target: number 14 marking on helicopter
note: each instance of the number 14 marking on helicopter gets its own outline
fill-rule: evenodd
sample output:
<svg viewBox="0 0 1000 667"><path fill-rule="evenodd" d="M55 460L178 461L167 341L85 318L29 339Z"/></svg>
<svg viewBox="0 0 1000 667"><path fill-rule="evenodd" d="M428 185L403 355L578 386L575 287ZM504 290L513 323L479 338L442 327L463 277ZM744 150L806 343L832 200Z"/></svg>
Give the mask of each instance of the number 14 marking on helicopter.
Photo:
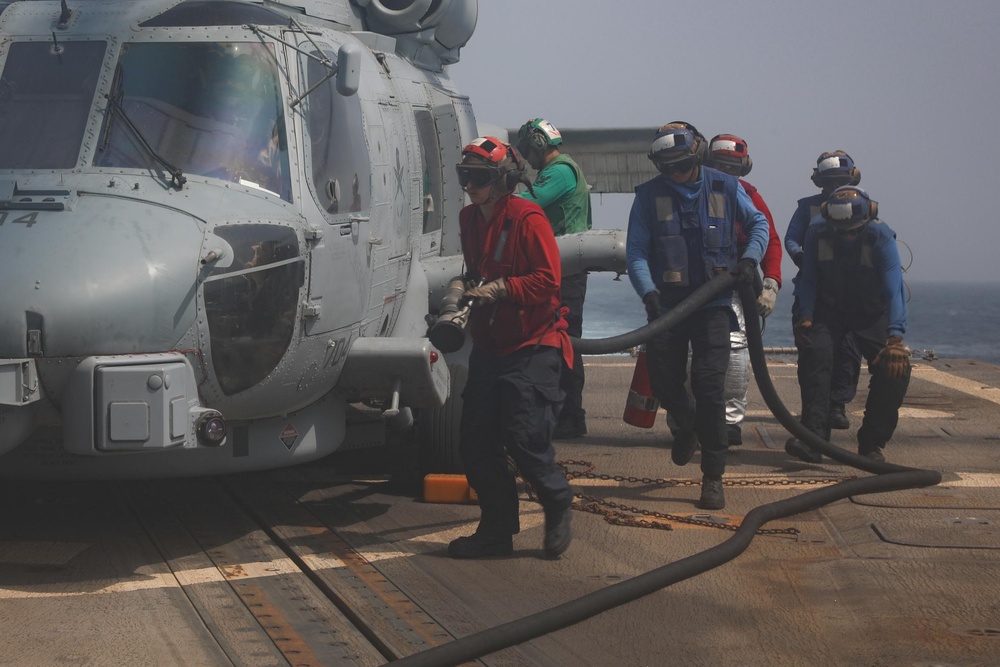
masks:
<svg viewBox="0 0 1000 667"><path fill-rule="evenodd" d="M10 221L14 223L26 224L29 228L34 225L37 220L38 214L37 212L33 212L21 216ZM4 225L10 215L9 212L0 212L0 226Z"/></svg>

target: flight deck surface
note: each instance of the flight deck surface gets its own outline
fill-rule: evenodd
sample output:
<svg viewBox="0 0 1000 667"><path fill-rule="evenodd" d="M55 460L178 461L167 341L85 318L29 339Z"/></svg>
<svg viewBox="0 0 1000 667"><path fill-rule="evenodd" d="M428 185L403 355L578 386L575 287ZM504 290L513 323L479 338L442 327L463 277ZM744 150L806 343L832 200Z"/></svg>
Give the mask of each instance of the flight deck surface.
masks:
<svg viewBox="0 0 1000 667"><path fill-rule="evenodd" d="M686 467L673 466L662 411L653 430L638 429L621 422L635 360L629 357L588 357L585 401L588 435L557 443L557 460L567 462L580 503L600 512L575 512L573 545L559 561L543 559L541 508L522 493L522 526L512 559L459 561L445 555L448 541L475 529L477 506L421 502L414 451L399 447L264 473L194 479L96 483L4 481L0 490L4 509L0 539L0 665L378 665L559 604L722 543L751 508L863 473L831 461L813 465L790 458L782 449L788 434L767 411L752 385L743 445L730 450L724 511L705 513L694 507L699 491L698 453ZM743 554L727 564L572 626L480 659L486 665L1000 665L1000 581L995 575L1000 553L1000 367L972 361L918 361L887 461L942 471L940 486L859 496L764 526L780 532L758 535ZM782 399L794 413L799 404L793 357L768 357L769 370ZM833 442L854 452L866 389L848 409L852 429L833 433ZM641 517L652 527L635 527Z"/></svg>

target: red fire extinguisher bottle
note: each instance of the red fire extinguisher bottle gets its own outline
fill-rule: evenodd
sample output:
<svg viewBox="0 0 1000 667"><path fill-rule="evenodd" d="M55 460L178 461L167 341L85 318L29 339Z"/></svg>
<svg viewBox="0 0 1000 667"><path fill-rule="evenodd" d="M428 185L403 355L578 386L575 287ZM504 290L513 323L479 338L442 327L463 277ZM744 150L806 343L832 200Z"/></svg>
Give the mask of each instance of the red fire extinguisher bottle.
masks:
<svg viewBox="0 0 1000 667"><path fill-rule="evenodd" d="M659 402L652 394L646 362L646 352L643 346L639 352L623 415L623 420L631 425L643 428L650 428L654 425L657 411L659 407Z"/></svg>

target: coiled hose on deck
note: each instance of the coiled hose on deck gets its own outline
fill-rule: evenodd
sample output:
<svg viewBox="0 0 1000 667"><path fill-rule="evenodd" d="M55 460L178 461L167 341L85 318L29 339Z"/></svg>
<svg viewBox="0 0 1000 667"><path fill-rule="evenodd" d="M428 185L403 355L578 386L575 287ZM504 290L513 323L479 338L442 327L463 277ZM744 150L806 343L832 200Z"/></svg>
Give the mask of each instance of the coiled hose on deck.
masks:
<svg viewBox="0 0 1000 667"><path fill-rule="evenodd" d="M558 630L707 571L734 559L747 548L758 530L768 522L812 510L851 496L932 486L942 481L940 472L880 462L846 451L814 435L799 423L781 402L769 377L762 342L759 318L751 315L756 313L756 301L751 286L742 286L739 292L744 311L751 363L758 387L768 407L781 424L798 439L838 462L876 475L845 481L752 509L731 537L717 546L551 608L394 661L392 665L432 667L460 664ZM698 289L685 301L653 322L632 332L611 338L574 341L576 349L585 354L604 354L621 351L649 340L652 336L672 327L718 295L734 288L737 279L729 274L720 274Z"/></svg>

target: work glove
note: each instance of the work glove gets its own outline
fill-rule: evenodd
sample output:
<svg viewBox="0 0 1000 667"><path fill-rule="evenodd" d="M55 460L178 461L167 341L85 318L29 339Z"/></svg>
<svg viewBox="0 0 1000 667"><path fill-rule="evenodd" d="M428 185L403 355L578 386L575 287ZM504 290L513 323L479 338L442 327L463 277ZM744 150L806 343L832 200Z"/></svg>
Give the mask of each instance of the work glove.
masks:
<svg viewBox="0 0 1000 667"><path fill-rule="evenodd" d="M643 300L648 320L654 320L660 316L660 309L659 292L654 290L649 292L643 296Z"/></svg>
<svg viewBox="0 0 1000 667"><path fill-rule="evenodd" d="M746 285L753 286L758 277L756 267L756 263L753 259L747 258L743 258L738 261L736 268L733 274L737 279L737 284L741 286Z"/></svg>
<svg viewBox="0 0 1000 667"><path fill-rule="evenodd" d="M874 360L873 365L883 364L887 374L890 379L900 379L905 375L906 371L910 366L910 349L903 344L903 338L896 336L890 336L882 349Z"/></svg>
<svg viewBox="0 0 1000 667"><path fill-rule="evenodd" d="M791 258L796 267L801 268L804 252L801 250L791 255Z"/></svg>
<svg viewBox="0 0 1000 667"><path fill-rule="evenodd" d="M776 280L772 278L764 278L762 291L757 300L757 308L760 316L765 318L769 316L775 307L777 295L780 288Z"/></svg>
<svg viewBox="0 0 1000 667"><path fill-rule="evenodd" d="M480 306L491 304L503 299L507 296L507 291L504 280L502 277L477 287L473 287L467 290L463 295L473 299L473 305Z"/></svg>
<svg viewBox="0 0 1000 667"><path fill-rule="evenodd" d="M793 326L794 341L797 347L808 347L810 342L810 337L813 324L811 320L803 319Z"/></svg>

